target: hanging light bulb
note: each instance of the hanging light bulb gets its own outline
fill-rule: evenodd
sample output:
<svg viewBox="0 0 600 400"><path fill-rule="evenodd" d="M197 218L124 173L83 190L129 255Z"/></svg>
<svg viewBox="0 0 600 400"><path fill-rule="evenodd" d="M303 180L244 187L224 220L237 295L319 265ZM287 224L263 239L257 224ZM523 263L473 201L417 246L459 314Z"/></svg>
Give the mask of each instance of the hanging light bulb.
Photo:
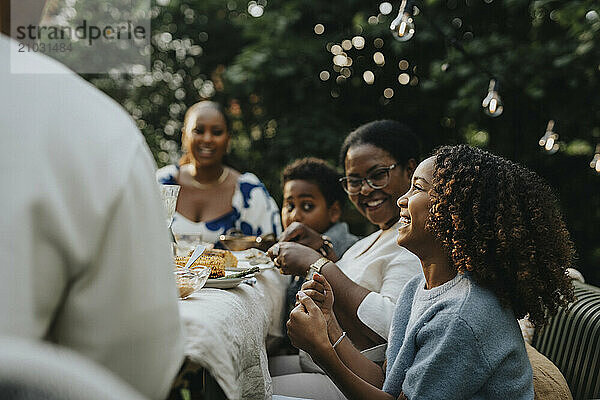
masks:
<svg viewBox="0 0 600 400"><path fill-rule="evenodd" d="M413 13L413 9L412 0L402 0L397 17L392 21L390 25L390 29L395 40L402 41L402 42L410 40L414 36L415 28L412 15Z"/></svg>
<svg viewBox="0 0 600 400"><path fill-rule="evenodd" d="M482 104L485 114L492 117L496 117L500 116L503 112L503 104L498 93L498 83L496 79L492 78L490 80L488 92L487 96L483 99Z"/></svg>
<svg viewBox="0 0 600 400"><path fill-rule="evenodd" d="M597 144L596 147L594 156L590 163L590 167L595 170L595 172L600 174L600 144Z"/></svg>
<svg viewBox="0 0 600 400"><path fill-rule="evenodd" d="M549 120L546 130L545 134L540 138L539 143L543 150L547 152L548 154L552 154L556 153L559 149L559 145L558 141L559 135L553 131L554 125L555 124L554 120Z"/></svg>

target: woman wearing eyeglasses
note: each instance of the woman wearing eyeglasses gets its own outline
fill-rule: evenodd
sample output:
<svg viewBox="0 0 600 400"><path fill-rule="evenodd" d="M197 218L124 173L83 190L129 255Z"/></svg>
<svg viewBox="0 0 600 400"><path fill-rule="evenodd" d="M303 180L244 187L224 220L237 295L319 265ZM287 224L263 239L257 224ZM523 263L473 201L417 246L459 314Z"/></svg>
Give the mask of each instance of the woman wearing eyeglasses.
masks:
<svg viewBox="0 0 600 400"><path fill-rule="evenodd" d="M318 233L303 225L293 225L283 233L281 242L270 248L269 253L284 274L304 276L312 269L324 275L332 287L336 299L333 309L337 319L348 337L357 348L365 351L375 361L383 361L383 349L369 350L386 342L396 300L404 285L415 275L421 273L421 265L417 257L404 248L399 248L396 242L400 209L396 203L397 199L409 189L412 175L419 159L419 143L408 127L396 121L383 120L371 122L361 126L347 136L341 148L340 161L344 165L345 175L340 182L354 205L370 222L378 226L379 230L356 243L348 249L341 259L334 263L337 258ZM301 352L299 363L297 357L294 365L293 358L272 360L271 369L272 375L287 374L273 378L275 393L291 396L312 396L306 390L314 390L314 398L344 398L333 383L325 375L309 374L299 377L296 372L320 372L307 356ZM304 291L311 291L310 281L303 286Z"/></svg>

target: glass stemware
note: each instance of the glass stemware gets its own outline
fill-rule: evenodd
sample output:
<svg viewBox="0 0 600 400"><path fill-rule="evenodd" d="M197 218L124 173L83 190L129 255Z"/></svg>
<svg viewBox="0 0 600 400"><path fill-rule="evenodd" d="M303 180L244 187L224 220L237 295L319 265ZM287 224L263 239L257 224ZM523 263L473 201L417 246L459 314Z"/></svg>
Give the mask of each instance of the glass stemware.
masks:
<svg viewBox="0 0 600 400"><path fill-rule="evenodd" d="M180 189L180 185L161 185L161 194L164 205L166 209L167 215L166 223L169 229L172 223L174 212L175 214L177 200Z"/></svg>
<svg viewBox="0 0 600 400"><path fill-rule="evenodd" d="M180 185L161 185L161 194L164 206L165 206L167 215L166 222L169 231L174 243L174 236L171 227L173 219L174 214L176 209L177 200L180 189Z"/></svg>

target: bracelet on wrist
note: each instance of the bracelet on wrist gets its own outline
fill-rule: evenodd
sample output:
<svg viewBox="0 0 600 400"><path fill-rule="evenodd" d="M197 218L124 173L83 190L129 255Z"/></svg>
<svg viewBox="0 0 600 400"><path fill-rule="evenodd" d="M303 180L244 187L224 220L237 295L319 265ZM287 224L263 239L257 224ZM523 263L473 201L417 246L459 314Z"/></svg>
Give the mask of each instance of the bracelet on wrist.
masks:
<svg viewBox="0 0 600 400"><path fill-rule="evenodd" d="M335 347L346 337L346 333L344 330L341 335L333 345L332 347L335 349Z"/></svg>
<svg viewBox="0 0 600 400"><path fill-rule="evenodd" d="M324 257L321 257L316 261L309 266L308 274L309 272L310 274L311 270L315 272L320 274L321 272L321 268L326 264L330 262L330 260Z"/></svg>

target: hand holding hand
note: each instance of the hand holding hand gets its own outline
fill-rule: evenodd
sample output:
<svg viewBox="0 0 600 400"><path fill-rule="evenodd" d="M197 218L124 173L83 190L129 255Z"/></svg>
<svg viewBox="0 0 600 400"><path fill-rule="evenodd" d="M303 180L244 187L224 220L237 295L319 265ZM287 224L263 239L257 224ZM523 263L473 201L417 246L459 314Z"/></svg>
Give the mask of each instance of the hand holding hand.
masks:
<svg viewBox="0 0 600 400"><path fill-rule="evenodd" d="M333 291L330 285L323 275L315 273L312 280L304 282L301 289L306 295L312 299L314 303L318 306L323 314L328 326L329 326L333 317L333 310L334 296ZM298 293L296 297L298 305L299 302Z"/></svg>
<svg viewBox="0 0 600 400"><path fill-rule="evenodd" d="M307 273L311 264L321 258L321 254L314 250L306 246L293 242L281 242L275 244L267 251L267 255L271 258L276 266L280 268L282 273L288 275L292 275L305 276Z"/></svg>
<svg viewBox="0 0 600 400"><path fill-rule="evenodd" d="M327 331L327 324L322 312L312 299L306 295L302 290L298 294L299 303L291 312L287 325L288 335L293 345L298 348L306 351L312 355L321 351L331 345L329 339Z"/></svg>

